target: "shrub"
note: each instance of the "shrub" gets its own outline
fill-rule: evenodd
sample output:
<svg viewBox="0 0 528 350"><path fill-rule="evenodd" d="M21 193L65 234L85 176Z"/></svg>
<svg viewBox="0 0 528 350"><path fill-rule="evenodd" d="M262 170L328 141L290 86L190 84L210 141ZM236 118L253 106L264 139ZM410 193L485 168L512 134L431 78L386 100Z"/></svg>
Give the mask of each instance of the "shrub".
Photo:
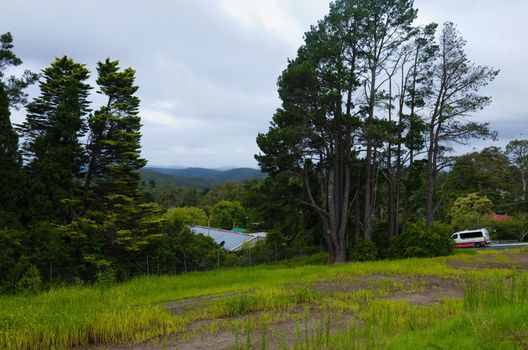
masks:
<svg viewBox="0 0 528 350"><path fill-rule="evenodd" d="M456 199L451 209L452 223L454 228L458 230L473 229L477 229L488 226L491 220L493 204L486 196L481 196L475 193L474 193L464 197L460 197Z"/></svg>
<svg viewBox="0 0 528 350"><path fill-rule="evenodd" d="M436 223L431 227L427 227L424 222L417 222L408 225L406 231L394 239L391 244L390 253L390 257L395 258L430 257L450 255L453 250L453 245L450 236L452 233L451 227L448 225Z"/></svg>
<svg viewBox="0 0 528 350"><path fill-rule="evenodd" d="M382 221L375 224L372 236L372 240L378 248L378 259L385 259L390 258L390 250L391 240L388 234L388 225L386 221Z"/></svg>
<svg viewBox="0 0 528 350"><path fill-rule="evenodd" d="M246 219L246 210L239 202L221 201L212 207L210 212L211 222L212 227L216 227L229 230L238 225L244 226Z"/></svg>
<svg viewBox="0 0 528 350"><path fill-rule="evenodd" d="M360 240L356 241L354 245L348 252L348 256L349 260L361 262L379 260L379 253L376 244L372 241Z"/></svg>
<svg viewBox="0 0 528 350"><path fill-rule="evenodd" d="M250 261L249 259L251 258L251 265L273 262L275 259L275 253L273 248L261 241L257 243L254 247L245 249L238 254L242 258L243 264L249 265Z"/></svg>
<svg viewBox="0 0 528 350"><path fill-rule="evenodd" d="M25 291L32 293L38 293L41 289L42 281L40 272L38 268L31 264L25 273L17 283L17 287Z"/></svg>
<svg viewBox="0 0 528 350"><path fill-rule="evenodd" d="M96 275L95 287L96 286L102 288L108 288L115 284L117 281L117 279L115 271L111 268L107 268L100 270Z"/></svg>
<svg viewBox="0 0 528 350"><path fill-rule="evenodd" d="M516 240L520 242L526 241L528 234L528 214L522 213L517 213L511 218L501 221L492 220L490 227L492 232L492 239L503 240Z"/></svg>
<svg viewBox="0 0 528 350"><path fill-rule="evenodd" d="M163 218L165 222L164 225L166 231L175 234L176 234L182 231L186 226L191 225L199 225L203 226L207 225L208 220L207 216L203 210L199 208L191 207L181 207L177 208L171 208L164 214Z"/></svg>

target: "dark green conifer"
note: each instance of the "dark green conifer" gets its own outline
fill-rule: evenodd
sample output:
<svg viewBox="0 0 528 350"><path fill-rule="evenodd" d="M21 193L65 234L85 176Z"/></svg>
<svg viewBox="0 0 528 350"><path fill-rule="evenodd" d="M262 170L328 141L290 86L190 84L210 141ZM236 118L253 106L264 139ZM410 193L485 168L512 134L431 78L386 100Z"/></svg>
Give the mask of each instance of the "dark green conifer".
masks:
<svg viewBox="0 0 528 350"><path fill-rule="evenodd" d="M75 62L67 56L55 60L50 67L44 70L40 84L41 94L27 106L28 115L21 127L22 133L25 139L23 150L27 163L27 173L30 178L29 187L33 195L29 212L34 221L51 220L61 223L70 223L77 215L76 204L80 196L80 179L83 171L84 153L81 143L81 139L86 133L86 116L89 112L89 103L87 99L91 88L85 82L89 76L89 72L84 65Z"/></svg>
<svg viewBox="0 0 528 350"><path fill-rule="evenodd" d="M135 71L129 67L120 71L119 62L108 60L97 63L99 92L107 98L107 104L89 117L90 134L88 149L89 161L84 188L83 200L89 219L98 236L96 240L102 245L99 253L123 266L146 248L151 240L159 236L159 220L153 217L159 210L159 206L152 204L141 204L140 200L143 196L139 191L140 176L137 171L146 165L146 160L141 157L140 133L141 123L139 112L139 99L135 94L138 88L135 84Z"/></svg>
<svg viewBox="0 0 528 350"><path fill-rule="evenodd" d="M24 91L26 87L35 81L36 75L27 70L21 78L11 76L6 78L5 73L7 68L21 65L22 61L13 53L13 39L10 32L0 35L0 229L6 226L18 226L23 210L24 182L24 175L22 169L22 162L18 144L19 140L10 120L10 107L17 108L19 105L24 103L27 96Z"/></svg>
<svg viewBox="0 0 528 350"><path fill-rule="evenodd" d="M18 148L18 137L11 124L10 120L9 103L7 94L2 83L0 83L0 180L0 227L16 225L20 217L20 202L22 194L23 174L21 165L21 157Z"/></svg>

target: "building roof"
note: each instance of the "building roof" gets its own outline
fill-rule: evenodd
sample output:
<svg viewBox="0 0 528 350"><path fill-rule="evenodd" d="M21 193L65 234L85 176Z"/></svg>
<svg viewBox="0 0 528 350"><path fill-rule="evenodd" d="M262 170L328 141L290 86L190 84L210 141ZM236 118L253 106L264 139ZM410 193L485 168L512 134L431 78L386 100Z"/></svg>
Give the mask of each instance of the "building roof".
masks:
<svg viewBox="0 0 528 350"><path fill-rule="evenodd" d="M508 220L512 218L512 216L505 214L494 214L493 219L496 221L504 221Z"/></svg>
<svg viewBox="0 0 528 350"><path fill-rule="evenodd" d="M267 236L267 232L258 232L254 233L250 233L246 234L248 235L261 238L266 238Z"/></svg>
<svg viewBox="0 0 528 350"><path fill-rule="evenodd" d="M194 233L201 234L213 238L217 244L221 245L224 241L223 248L228 251L236 251L241 249L243 245L264 236L260 236L256 234L243 234L220 229L204 227L200 226L194 226L190 228Z"/></svg>
<svg viewBox="0 0 528 350"><path fill-rule="evenodd" d="M234 227L231 231L231 232L240 233L246 233L246 229L245 228L237 227L235 229Z"/></svg>

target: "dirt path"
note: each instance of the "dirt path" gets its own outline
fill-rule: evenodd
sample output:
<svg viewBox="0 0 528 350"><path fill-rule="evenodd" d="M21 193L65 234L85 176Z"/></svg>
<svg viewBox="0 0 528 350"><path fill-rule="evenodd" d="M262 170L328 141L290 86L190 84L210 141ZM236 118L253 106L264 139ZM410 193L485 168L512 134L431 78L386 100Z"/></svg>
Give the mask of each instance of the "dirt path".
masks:
<svg viewBox="0 0 528 350"><path fill-rule="evenodd" d="M284 348L307 336L321 336L328 329L332 333L349 328L354 323L359 322L351 315L344 313L329 315L321 310L320 305L310 304L302 304L290 310L277 311L279 320L270 324L264 329L237 329L229 325L245 323L235 321L249 321L253 324L260 324L261 312L254 312L240 316L221 319L199 319L190 323L185 331L172 336L154 340L143 344L101 347L92 347L91 350L101 350L105 349L122 350L171 349L212 349L219 350L250 346L255 349L266 348ZM390 276L384 275L368 275L345 279L322 281L311 283L297 283L286 286L286 288L305 288L326 298L341 297L360 291L380 291L380 298L391 300L406 300L415 305L424 305L442 302L445 297L463 297L463 291L460 281L432 276L423 276L411 277L399 275ZM221 299L239 295L242 293L228 293L165 303L166 309L174 315L181 315L202 310ZM224 325L216 329L219 321Z"/></svg>
<svg viewBox="0 0 528 350"><path fill-rule="evenodd" d="M344 313L328 316L317 303L302 304L288 310L273 311L276 320L268 323L265 329L247 329L239 326L243 324L259 325L264 312L252 312L234 317L215 319L203 312L220 300L254 292L248 291L243 293L227 293L175 301L164 304L166 308L172 315L199 314L203 315L188 324L186 330L172 336L154 340L143 344L101 347L92 347L91 350L111 349L116 350L179 349L183 350L206 349L219 350L250 347L255 349L268 348L285 348L308 336L322 335L328 328L331 333L346 329L358 321L352 315ZM446 298L463 298L462 281L434 276L375 275L350 276L337 279L307 283L294 283L284 287L288 289L308 289L323 299L340 298L362 291L371 291L376 298L391 300L405 300L417 306L422 306L434 303L440 303ZM447 259L447 266L458 269L528 269L528 252L502 253L486 254L451 259Z"/></svg>

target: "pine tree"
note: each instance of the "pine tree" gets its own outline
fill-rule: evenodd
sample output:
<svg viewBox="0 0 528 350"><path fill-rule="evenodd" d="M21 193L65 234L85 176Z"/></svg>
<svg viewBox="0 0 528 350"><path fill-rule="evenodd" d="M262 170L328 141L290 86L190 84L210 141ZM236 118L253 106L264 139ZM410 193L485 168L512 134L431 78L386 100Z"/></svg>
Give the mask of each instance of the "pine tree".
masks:
<svg viewBox="0 0 528 350"><path fill-rule="evenodd" d="M18 108L19 104L24 103L27 96L23 90L36 79L36 75L26 70L21 79L13 76L5 78L5 72L8 67L19 66L23 62L13 53L13 39L10 32L0 35L0 180L0 229L6 226L18 225L21 216L24 179L22 168L22 163L21 156L18 145L19 139L11 123L10 116L10 107Z"/></svg>
<svg viewBox="0 0 528 350"><path fill-rule="evenodd" d="M67 56L55 60L50 67L43 70L43 78L40 84L41 95L33 100L27 107L28 114L26 120L20 128L25 139L23 149L27 164L27 173L30 178L29 185L33 197L31 201L29 213L34 220L51 220L61 223L70 223L76 216L76 205L80 191L79 180L82 174L84 157L84 153L81 143L81 138L85 135L86 127L85 117L89 112L89 103L87 99L91 88L85 82L89 76L89 72L84 65L75 62Z"/></svg>
<svg viewBox="0 0 528 350"><path fill-rule="evenodd" d="M18 137L12 126L10 121L9 102L6 92L2 83L0 83L0 180L0 227L15 225L20 218L20 199L22 192L21 183L23 183L23 174L21 164L21 157L18 148Z"/></svg>
<svg viewBox="0 0 528 350"><path fill-rule="evenodd" d="M139 112L139 99L135 94L138 89L134 84L136 72L130 68L120 70L118 61L107 60L99 63L97 68L99 76L97 82L100 88L98 92L107 98L107 104L89 117L90 136L88 145L89 161L84 187L83 203L87 212L87 222L91 222L92 236L96 234L93 240L100 243L101 247L98 253L122 266L148 246L151 240L159 236L159 220L154 217L160 211L157 205L140 203L142 195L139 191L140 176L137 171L146 165L146 160L140 156L141 123Z"/></svg>

